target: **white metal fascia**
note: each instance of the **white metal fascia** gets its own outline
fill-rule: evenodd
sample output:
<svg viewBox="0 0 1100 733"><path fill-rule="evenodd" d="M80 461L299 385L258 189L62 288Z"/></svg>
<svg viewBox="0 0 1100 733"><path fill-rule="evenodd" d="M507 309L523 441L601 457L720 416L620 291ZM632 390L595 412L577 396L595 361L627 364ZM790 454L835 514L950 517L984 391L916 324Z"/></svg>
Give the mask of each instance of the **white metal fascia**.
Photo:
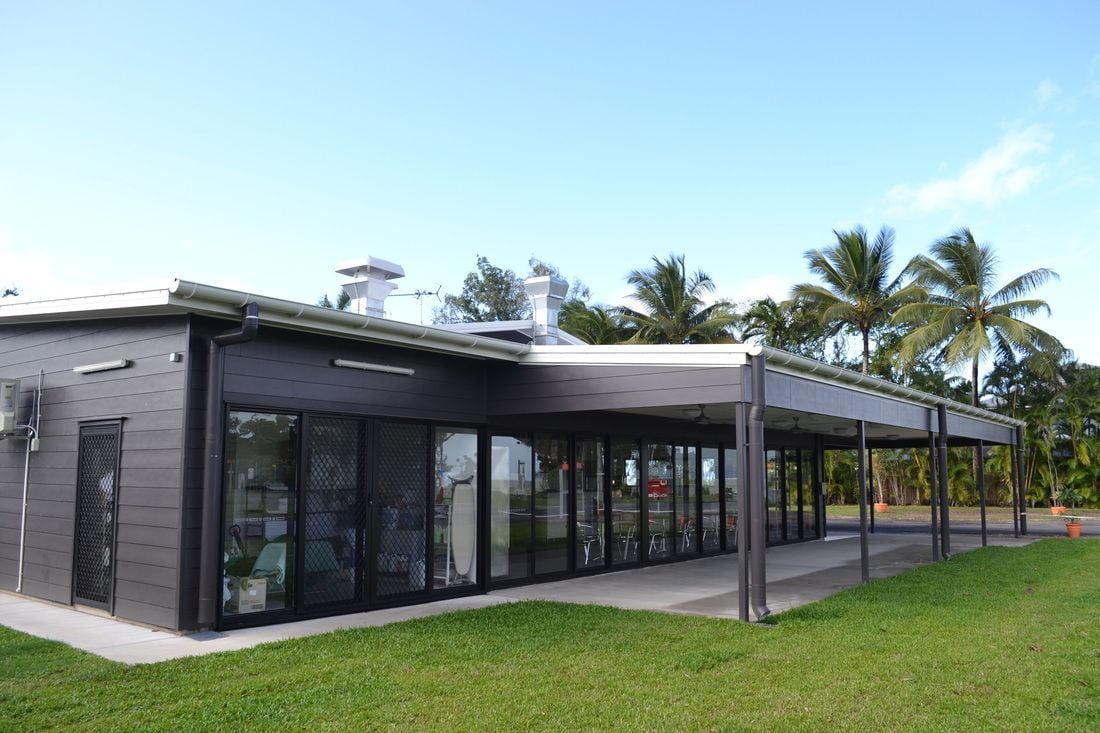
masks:
<svg viewBox="0 0 1100 733"><path fill-rule="evenodd" d="M602 366L655 366L701 368L739 367L747 364L749 356L760 353L758 346L724 344L720 345L600 345L564 346L560 345L532 346L530 351L519 357L519 364L530 366L567 365Z"/></svg>

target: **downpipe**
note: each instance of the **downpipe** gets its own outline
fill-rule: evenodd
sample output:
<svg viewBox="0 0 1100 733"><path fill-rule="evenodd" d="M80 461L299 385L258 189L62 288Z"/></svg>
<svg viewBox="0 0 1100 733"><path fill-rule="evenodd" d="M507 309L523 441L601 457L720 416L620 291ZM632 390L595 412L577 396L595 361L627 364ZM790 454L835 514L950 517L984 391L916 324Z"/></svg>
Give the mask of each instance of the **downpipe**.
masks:
<svg viewBox="0 0 1100 733"><path fill-rule="evenodd" d="M766 603L766 563L765 552L767 528L767 503L765 479L764 430L765 396L765 357L760 355L751 356L752 400L748 419L749 434L748 439L749 487L751 491L749 506L751 514L750 542L751 562L750 596L753 613L758 622L771 615Z"/></svg>
<svg viewBox="0 0 1100 733"><path fill-rule="evenodd" d="M259 308L257 303L251 302L243 306L241 326L237 329L216 334L208 342L204 444L205 460L203 479L199 585L200 591L197 620L200 626L211 626L216 619L217 600L221 597L220 588L219 555L220 547L220 509L223 436L222 403L224 358L222 347L251 341L257 336L259 324Z"/></svg>

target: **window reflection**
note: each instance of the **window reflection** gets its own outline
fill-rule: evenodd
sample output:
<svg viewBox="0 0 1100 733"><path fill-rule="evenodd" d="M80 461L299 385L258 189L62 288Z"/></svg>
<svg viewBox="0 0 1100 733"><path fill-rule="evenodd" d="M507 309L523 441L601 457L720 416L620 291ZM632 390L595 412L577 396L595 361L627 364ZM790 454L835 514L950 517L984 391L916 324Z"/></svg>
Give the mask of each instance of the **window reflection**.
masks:
<svg viewBox="0 0 1100 733"><path fill-rule="evenodd" d="M577 504L576 513L576 567L580 569L591 567L602 567L605 563L605 515L604 492L606 485L604 441L600 438L582 438L577 440L577 454L575 467Z"/></svg>
<svg viewBox="0 0 1100 733"><path fill-rule="evenodd" d="M535 514L534 555L535 573L540 574L568 570L568 525L570 496L569 479L568 438L559 436L535 435L534 510Z"/></svg>
<svg viewBox="0 0 1100 733"><path fill-rule="evenodd" d="M612 539L613 544L611 556L612 564L620 564L638 561L640 501L639 471L640 465L640 454L638 444L632 441L620 439L614 439L611 444Z"/></svg>
<svg viewBox="0 0 1100 733"><path fill-rule="evenodd" d="M649 445L647 471L648 524L649 535L647 553L648 559L664 559L671 556L676 540L674 529L674 502L679 500L677 496L680 476L674 471L673 458L674 450L672 445L663 443Z"/></svg>
<svg viewBox="0 0 1100 733"><path fill-rule="evenodd" d="M478 477L477 430L470 428L449 428L441 427L436 429L434 446L436 481L436 496L434 518L434 588L476 584L477 534L477 493Z"/></svg>
<svg viewBox="0 0 1100 733"><path fill-rule="evenodd" d="M225 509L222 603L225 616L284 609L293 606L294 590L293 577L296 497L298 421L296 416L248 412L230 412L227 428L224 483Z"/></svg>
<svg viewBox="0 0 1100 733"><path fill-rule="evenodd" d="M720 534L721 530L720 511L719 454L717 448L701 448L701 470L700 483L702 499L701 540L703 552L710 552L717 551L721 545Z"/></svg>
<svg viewBox="0 0 1100 733"><path fill-rule="evenodd" d="M516 579L526 577L529 571L529 553L531 546L532 504L530 470L532 459L532 447L528 438L494 434L492 438L491 457L490 503L491 516L490 539L490 574L494 580Z"/></svg>

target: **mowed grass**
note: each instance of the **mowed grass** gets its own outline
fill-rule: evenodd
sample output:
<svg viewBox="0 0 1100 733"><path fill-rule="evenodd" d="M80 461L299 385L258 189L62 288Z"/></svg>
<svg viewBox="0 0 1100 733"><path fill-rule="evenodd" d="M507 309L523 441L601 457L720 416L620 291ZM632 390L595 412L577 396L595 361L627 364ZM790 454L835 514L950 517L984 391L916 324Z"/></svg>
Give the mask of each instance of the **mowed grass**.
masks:
<svg viewBox="0 0 1100 733"><path fill-rule="evenodd" d="M1100 541L1047 540L1022 548L991 547L873 583L776 617L772 625L538 602L514 604L272 644L245 651L128 667L6 629L0 629L0 729L7 730L448 730L984 730L1100 730Z"/></svg>

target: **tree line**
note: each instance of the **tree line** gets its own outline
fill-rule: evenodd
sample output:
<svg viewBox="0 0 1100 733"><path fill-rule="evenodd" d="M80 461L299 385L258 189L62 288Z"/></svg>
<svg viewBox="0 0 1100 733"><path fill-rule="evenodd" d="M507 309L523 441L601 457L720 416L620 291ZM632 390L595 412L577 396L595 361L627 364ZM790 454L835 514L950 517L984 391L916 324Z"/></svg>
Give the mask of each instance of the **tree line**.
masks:
<svg viewBox="0 0 1100 733"><path fill-rule="evenodd" d="M1096 504L1100 497L1100 369L1077 362L1058 339L1028 320L1051 309L1034 292L1059 277L1052 269L1042 267L1000 280L996 252L990 244L978 242L967 227L945 236L894 271L895 230L884 226L873 237L860 225L848 231L834 231L831 243L803 254L814 280L796 284L783 301L768 298L739 302L718 298L715 281L703 270L689 270L683 253L651 258L649 266L628 272L631 306L590 304L590 290L576 279L560 312L559 325L571 334L591 344L646 344L759 343L953 399L1027 420L1024 484L1030 501ZM436 323L523 319L531 316L520 276L480 257L458 294L448 294L433 316ZM919 451L882 451L875 452L874 481L884 500L900 503L928 501L928 458ZM970 505L978 500L973 468L977 455L951 450L951 501ZM993 447L987 456L986 473L991 502L1009 501L1011 482L1011 450ZM855 466L840 453L831 462L827 482L834 500L853 500L854 481L844 474ZM561 274L555 266L534 258L529 262L531 275Z"/></svg>

